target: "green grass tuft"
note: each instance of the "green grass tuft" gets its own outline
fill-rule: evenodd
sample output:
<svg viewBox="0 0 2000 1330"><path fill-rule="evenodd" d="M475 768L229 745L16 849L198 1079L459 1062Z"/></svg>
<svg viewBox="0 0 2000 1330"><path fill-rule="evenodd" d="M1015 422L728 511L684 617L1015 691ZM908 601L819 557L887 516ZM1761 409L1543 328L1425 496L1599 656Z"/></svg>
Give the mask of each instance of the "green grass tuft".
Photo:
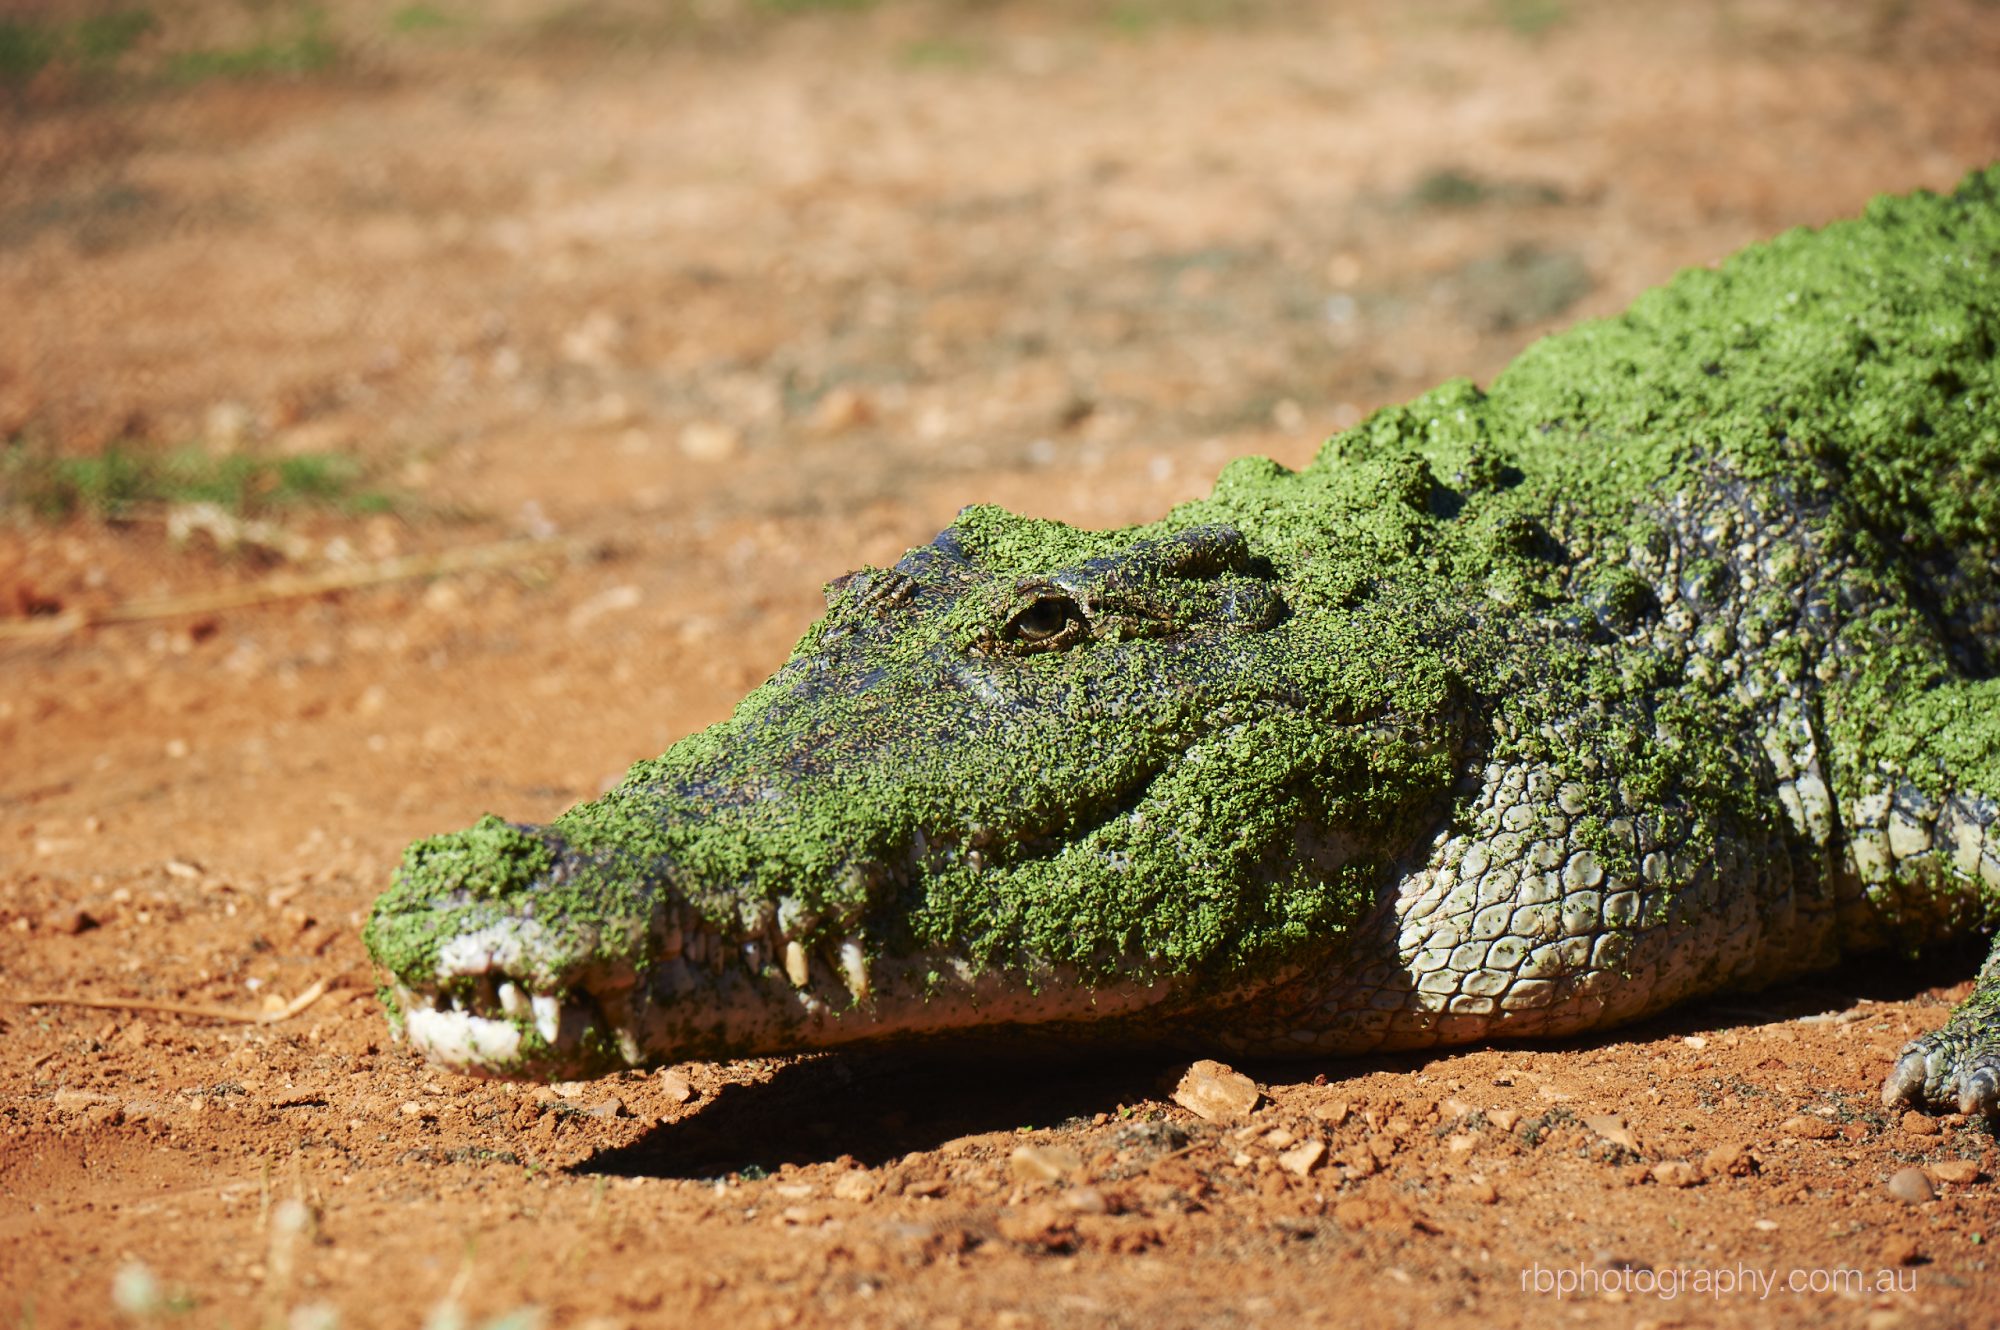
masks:
<svg viewBox="0 0 2000 1330"><path fill-rule="evenodd" d="M196 448L165 452L118 443L93 456L64 457L17 442L0 447L0 512L15 511L53 522L72 518L119 519L147 507L209 502L237 515L305 507L332 508L351 513L383 512L395 507L391 496L362 487L363 468L351 458L326 453L277 458L241 454L215 458Z"/></svg>
<svg viewBox="0 0 2000 1330"><path fill-rule="evenodd" d="M0 20L0 85L21 85L27 83L57 54L61 44L59 35L43 27L21 20Z"/></svg>

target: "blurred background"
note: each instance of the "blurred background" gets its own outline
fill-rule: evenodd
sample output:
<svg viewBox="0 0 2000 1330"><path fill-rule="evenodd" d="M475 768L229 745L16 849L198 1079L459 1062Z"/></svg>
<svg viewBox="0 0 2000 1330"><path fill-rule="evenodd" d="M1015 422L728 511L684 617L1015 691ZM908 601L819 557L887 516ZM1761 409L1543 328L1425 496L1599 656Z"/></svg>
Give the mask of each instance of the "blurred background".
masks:
<svg viewBox="0 0 2000 1330"><path fill-rule="evenodd" d="M1263 1191L1231 1180L1248 1154L1156 1133L1139 1153L1173 1163L1139 1213L1092 1217L1169 1253L1046 1260L994 1240L961 1262L1018 1182L1005 1162L1025 1122L1095 1158L1114 1137L1108 1114L1162 1117L1149 1076L870 1074L864 1085L836 1063L690 1065L665 1077L552 1088L474 1085L389 1044L358 930L406 845L485 813L543 821L617 781L627 765L728 714L822 609L824 581L865 563L887 564L979 500L1094 527L1149 520L1205 490L1232 457L1261 452L1303 466L1328 434L1455 375L1487 381L1531 340L1793 225L1856 214L1874 194L1948 188L2000 154L2000 5L1991 0L0 0L0 990L203 1006L234 1020L0 1003L0 1313L13 1323L405 1326L466 1296L495 1310L543 1304L557 1323L791 1325L808 1306L841 1325L1318 1323L1326 1306L1458 1328L1522 1319L1512 1271L1563 1252L1758 1267L1878 1252L1925 1270L1925 1324L1978 1300L1979 1209L1882 1211L1854 1179L1917 1157L1912 1137L1855 1142L1900 1040L1942 1017L1940 992L1865 1019L1549 1054L1558 1092L1520 1049L1360 1079L1344 1151L1366 1146L1337 1225L1264 1157ZM1779 1153L1702 1193L1614 1184L1595 1137L1479 1147L1500 1190L1447 1202L1471 1135L1437 1139L1471 1099L1554 1114L1597 1103L1674 1142L1789 1138L1809 1109L1847 1124L1822 1165ZM1299 1131L1348 1119L1309 1086L1282 1092ZM1407 1208L1429 1194L1446 1217L1424 1228Z"/></svg>
<svg viewBox="0 0 2000 1330"><path fill-rule="evenodd" d="M213 860L344 844L357 882L376 880L404 839L490 810L544 818L726 710L776 664L817 611L822 581L925 540L973 500L1100 526L1148 519L1205 490L1227 458L1257 451L1303 465L1325 435L1450 376L1488 379L1526 342L1786 227L1853 214L1876 192L1946 187L2000 151L2000 7L1984 0L1698 0L1659 6L1564 0L1419 0L1391 5L1263 0L169 0L10 0L0 12L0 762L0 863L80 886L122 860L156 861L166 828Z"/></svg>

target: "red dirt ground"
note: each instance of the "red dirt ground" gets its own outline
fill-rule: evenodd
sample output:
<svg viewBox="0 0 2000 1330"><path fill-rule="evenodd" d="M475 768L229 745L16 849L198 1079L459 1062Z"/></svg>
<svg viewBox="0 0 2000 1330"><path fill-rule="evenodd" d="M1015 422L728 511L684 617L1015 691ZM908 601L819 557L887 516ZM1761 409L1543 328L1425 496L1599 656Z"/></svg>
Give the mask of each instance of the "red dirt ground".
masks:
<svg viewBox="0 0 2000 1330"><path fill-rule="evenodd" d="M1982 1124L1883 1113L1875 1090L1896 1049L1966 991L1973 953L1866 965L1583 1042L1405 1058L1249 1066L1266 1099L1243 1127L1202 1122L1167 1097L1183 1065L973 1065L880 1055L707 1065L551 1088L470 1081L430 1069L388 1039L357 930L405 843L489 812L544 820L710 720L781 661L834 573L892 559L976 499L1099 526L1154 517L1244 452L1302 464L1328 431L1451 374L1486 378L1527 341L1781 228L1855 213L1872 193L1942 187L2000 153L2000 10L1988 4L1240 4L502 5L478 11L336 2L320 12L333 57L304 76L163 80L175 52L286 38L293 11L213 0L151 30L107 75L56 63L0 94L0 435L78 453L120 438L277 454L345 450L405 501L392 515L289 517L295 567L167 538L164 512L0 529L0 989L266 1010L325 980L331 993L268 1026L61 1005L0 1005L0 1312L14 1325L465 1326L532 1309L550 1326L1386 1324L1469 1330L1528 1324L1982 1326L2000 1322L1994 1136ZM60 616L519 537L576 537L539 562L63 632ZM1915 1166L1935 1199L1899 1200L1885 1181ZM1311 1140L1327 1152L1304 1174L1278 1160ZM23 11L50 25L90 11L48 4Z"/></svg>

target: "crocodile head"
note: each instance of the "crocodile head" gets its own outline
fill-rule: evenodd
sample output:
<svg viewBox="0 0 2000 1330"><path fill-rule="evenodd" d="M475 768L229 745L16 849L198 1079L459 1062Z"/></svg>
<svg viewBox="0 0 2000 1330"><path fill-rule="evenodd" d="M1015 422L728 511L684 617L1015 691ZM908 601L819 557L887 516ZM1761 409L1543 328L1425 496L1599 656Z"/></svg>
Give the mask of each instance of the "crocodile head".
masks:
<svg viewBox="0 0 2000 1330"><path fill-rule="evenodd" d="M977 507L891 568L854 572L828 586L828 609L781 669L721 723L632 768L622 785L541 828L486 821L412 846L365 931L395 1022L434 1061L489 1075L569 1078L694 1057L737 1056L988 1027L1061 1034L1107 1020L1171 1031L1174 1012L1274 980L1331 939L1372 900L1386 865L1385 837L1416 796L1448 784L1446 743L1426 716L1400 715L1382 685L1418 657L1395 646L1406 624L1300 612L1296 586L1233 525L1172 520L1139 532L1093 533Z"/></svg>

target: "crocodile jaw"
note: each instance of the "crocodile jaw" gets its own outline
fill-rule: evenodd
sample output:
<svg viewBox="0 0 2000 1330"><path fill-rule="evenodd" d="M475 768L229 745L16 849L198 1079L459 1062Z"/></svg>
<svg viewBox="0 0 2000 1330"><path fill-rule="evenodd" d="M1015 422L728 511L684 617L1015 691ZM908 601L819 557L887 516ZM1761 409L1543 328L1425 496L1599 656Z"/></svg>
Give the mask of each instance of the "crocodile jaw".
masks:
<svg viewBox="0 0 2000 1330"><path fill-rule="evenodd" d="M887 1036L941 1035L981 1028L1053 1027L1138 1013L1172 998L1183 985L1170 979L1093 980L1057 966L985 967L938 951L870 962L854 940L823 956L789 944L772 957L755 944L735 949L742 954L691 965L685 953L657 962L635 978L543 991L502 964L510 949L489 944L505 927L482 930L480 945L451 946L441 955L439 984L393 984L404 1037L429 1060L457 1072L505 1078L575 1079L699 1058L737 1057L827 1048Z"/></svg>

